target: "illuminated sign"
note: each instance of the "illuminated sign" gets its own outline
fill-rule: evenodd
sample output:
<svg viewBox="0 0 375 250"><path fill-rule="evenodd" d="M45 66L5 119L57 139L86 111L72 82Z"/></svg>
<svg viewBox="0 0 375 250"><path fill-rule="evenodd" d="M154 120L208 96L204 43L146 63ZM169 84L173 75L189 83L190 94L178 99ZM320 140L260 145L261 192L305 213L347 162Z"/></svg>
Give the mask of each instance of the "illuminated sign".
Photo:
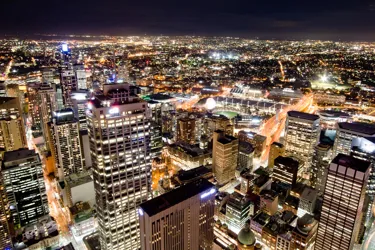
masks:
<svg viewBox="0 0 375 250"><path fill-rule="evenodd" d="M119 112L119 108L118 107L114 107L110 109L109 112L111 114L118 114Z"/></svg>
<svg viewBox="0 0 375 250"><path fill-rule="evenodd" d="M64 52L68 52L68 45L66 44L62 44L62 51Z"/></svg>
<svg viewBox="0 0 375 250"><path fill-rule="evenodd" d="M202 193L200 197L202 198L200 199L203 199L211 195L216 193L216 189L215 188L211 188L210 190L205 192L203 194Z"/></svg>

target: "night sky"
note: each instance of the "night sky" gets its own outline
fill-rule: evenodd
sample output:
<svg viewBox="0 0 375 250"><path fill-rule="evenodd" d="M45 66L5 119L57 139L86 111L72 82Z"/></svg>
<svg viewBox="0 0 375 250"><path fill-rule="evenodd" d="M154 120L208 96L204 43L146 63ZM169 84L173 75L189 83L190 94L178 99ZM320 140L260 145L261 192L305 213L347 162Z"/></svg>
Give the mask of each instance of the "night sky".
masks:
<svg viewBox="0 0 375 250"><path fill-rule="evenodd" d="M1 35L7 34L16 35L39 33L79 34L140 35L178 35L237 36L249 38L272 39L307 39L360 40L375 41L375 0L264 0L260 1L244 0L191 0L187 1L169 0L90 0L0 0L1 13L0 18L2 26L0 30Z"/></svg>

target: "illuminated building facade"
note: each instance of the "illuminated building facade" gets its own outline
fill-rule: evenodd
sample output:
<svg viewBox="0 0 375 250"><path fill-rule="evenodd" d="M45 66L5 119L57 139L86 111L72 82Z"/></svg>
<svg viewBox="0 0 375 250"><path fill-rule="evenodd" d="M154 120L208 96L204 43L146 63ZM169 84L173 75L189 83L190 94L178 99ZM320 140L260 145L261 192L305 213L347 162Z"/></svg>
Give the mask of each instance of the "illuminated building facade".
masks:
<svg viewBox="0 0 375 250"><path fill-rule="evenodd" d="M285 148L283 144L277 142L273 142L270 147L270 149L268 161L268 168L273 169L274 165L274 162L277 157L282 156L283 156L285 152Z"/></svg>
<svg viewBox="0 0 375 250"><path fill-rule="evenodd" d="M7 196L5 192L3 180L0 177L0 249L10 250L12 249L11 244L11 240L9 224L8 222L10 218L10 213L8 200Z"/></svg>
<svg viewBox="0 0 375 250"><path fill-rule="evenodd" d="M151 137L151 155L152 159L156 158L161 156L162 148L163 148L162 133L162 107L167 105L154 101L148 101L148 106L152 113L151 122L151 131L150 129Z"/></svg>
<svg viewBox="0 0 375 250"><path fill-rule="evenodd" d="M181 169L187 171L201 166L205 166L211 163L212 161L211 155L209 151L204 149L199 148L197 145L192 145L185 142L177 142L167 146L168 158L169 162L173 168L177 170Z"/></svg>
<svg viewBox="0 0 375 250"><path fill-rule="evenodd" d="M254 151L254 149L251 143L246 142L242 141L239 142L238 159L238 167L241 171L246 170L252 171L253 167Z"/></svg>
<svg viewBox="0 0 375 250"><path fill-rule="evenodd" d="M254 156L256 157L260 157L264 150L265 150L266 146L267 137L261 135L253 132L245 131L241 130L243 131L239 131L238 136L239 140L241 141L245 141L251 143L254 147L255 151L254 152Z"/></svg>
<svg viewBox="0 0 375 250"><path fill-rule="evenodd" d="M216 190L214 185L204 179L187 184L146 202L141 204L138 211L141 235L141 249L146 250L178 249L189 250L197 250L212 249L214 235L213 231L214 221L214 212L215 196Z"/></svg>
<svg viewBox="0 0 375 250"><path fill-rule="evenodd" d="M293 186L296 184L298 173L299 166L299 162L292 158L280 156L276 158L274 162L273 175L272 177L274 181L277 180L282 182L291 186Z"/></svg>
<svg viewBox="0 0 375 250"><path fill-rule="evenodd" d="M54 149L52 150L54 154L59 179L63 181L64 177L74 173L78 173L83 171L84 167L83 155L79 133L80 128L78 119L74 118L74 111L69 108L54 112L53 122L51 125L51 132L53 140Z"/></svg>
<svg viewBox="0 0 375 250"><path fill-rule="evenodd" d="M190 144L194 144L195 143L196 135L195 137L196 127L196 123L194 118L182 118L177 120L177 141L182 141L186 142Z"/></svg>
<svg viewBox="0 0 375 250"><path fill-rule="evenodd" d="M347 122L352 120L349 114L342 112L338 111L324 110L323 110L318 112L318 114L320 118L320 123L321 129L336 130L337 126L337 123L342 122Z"/></svg>
<svg viewBox="0 0 375 250"><path fill-rule="evenodd" d="M352 146L352 141L354 138L365 137L375 137L375 126L372 124L356 122L352 123L344 122L337 124L337 132L334 144L333 151L333 157L340 153L345 154L350 154Z"/></svg>
<svg viewBox="0 0 375 250"><path fill-rule="evenodd" d="M88 104L87 118L95 189L96 195L96 208L98 220L101 249L108 250L138 249L140 245L137 211L137 206L151 197L151 167L150 144L150 119L151 113L147 107L147 103L130 95L129 84L105 84L103 88L103 92L94 96Z"/></svg>
<svg viewBox="0 0 375 250"><path fill-rule="evenodd" d="M81 90L88 89L87 87L87 83L86 72L83 64L75 64L77 65L73 65L73 68L75 73L77 84L77 89Z"/></svg>
<svg viewBox="0 0 375 250"><path fill-rule="evenodd" d="M332 150L332 146L327 144L320 143L314 147L314 154L312 158L311 170L310 179L310 183L311 187L315 188L322 194L324 191L325 184L328 168L331 158Z"/></svg>
<svg viewBox="0 0 375 250"><path fill-rule="evenodd" d="M244 226L247 221L249 220L250 216L250 215L254 214L254 205L251 201L251 200L241 194L234 192L235 193L231 194L227 202L226 209L226 213L227 223L230 229L235 232L239 232Z"/></svg>
<svg viewBox="0 0 375 250"><path fill-rule="evenodd" d="M17 150L18 149L27 147L27 143L26 138L24 125L22 117L22 110L18 98L10 97L0 97L0 147L7 151Z"/></svg>
<svg viewBox="0 0 375 250"><path fill-rule="evenodd" d="M319 221L315 220L313 216L308 214L306 214L300 218L298 218L296 226L292 232L292 242L291 249L300 250L313 250L315 245L316 235L317 237L318 222Z"/></svg>
<svg viewBox="0 0 375 250"><path fill-rule="evenodd" d="M43 175L42 164L38 155L34 150L22 149L13 151L5 152L2 164L2 179L5 191L9 204L10 212L12 216L15 229L22 227L35 222L39 218L49 214L48 203Z"/></svg>
<svg viewBox="0 0 375 250"><path fill-rule="evenodd" d="M238 139L232 136L225 135L224 131L218 130L214 132L213 138L213 142L212 161L214 175L217 180L219 184L224 184L228 182L235 177L235 171L237 167L238 155Z"/></svg>
<svg viewBox="0 0 375 250"><path fill-rule="evenodd" d="M80 125L80 130L87 130L87 121L86 114L87 104L89 97L89 92L85 90L79 90L71 93L71 98L73 106L72 108L73 108L75 116L79 121Z"/></svg>
<svg viewBox="0 0 375 250"><path fill-rule="evenodd" d="M352 249L359 233L361 221L363 214L362 209L365 198L366 187L370 171L370 163L344 154L338 154L332 161L329 167L326 185L323 196L323 202L321 216L319 224L315 248L325 250L348 250Z"/></svg>
<svg viewBox="0 0 375 250"><path fill-rule="evenodd" d="M71 94L72 91L76 91L78 87L77 83L77 79L75 73L73 69L63 68L60 73L60 84L62 88L63 100L65 107L72 107Z"/></svg>
<svg viewBox="0 0 375 250"><path fill-rule="evenodd" d="M285 141L286 153L290 154L302 160L305 164L306 172L310 172L309 171L311 160L313 154L314 148L318 141L320 133L319 116L301 112L295 111L289 111L287 116L285 135Z"/></svg>

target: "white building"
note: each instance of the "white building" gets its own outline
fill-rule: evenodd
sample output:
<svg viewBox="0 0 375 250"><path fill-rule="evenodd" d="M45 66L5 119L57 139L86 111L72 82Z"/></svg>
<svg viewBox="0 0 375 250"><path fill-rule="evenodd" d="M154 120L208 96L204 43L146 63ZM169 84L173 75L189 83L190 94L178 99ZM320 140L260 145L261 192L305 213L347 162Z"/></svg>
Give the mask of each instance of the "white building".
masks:
<svg viewBox="0 0 375 250"><path fill-rule="evenodd" d="M95 203L95 192L93 180L89 173L90 172L83 172L76 174L72 174L66 177L65 180L66 202L66 204L69 208L78 202L88 202L91 207L94 207ZM65 199L64 202L65 204Z"/></svg>
<svg viewBox="0 0 375 250"><path fill-rule="evenodd" d="M147 107L147 103L131 95L129 84L105 84L103 88L103 92L94 96L88 105L87 117L88 129L92 159L92 165L96 198L96 208L98 219L101 250L139 249L140 245L137 211L138 206L150 198L151 194L151 167L150 144L150 119L151 113Z"/></svg>

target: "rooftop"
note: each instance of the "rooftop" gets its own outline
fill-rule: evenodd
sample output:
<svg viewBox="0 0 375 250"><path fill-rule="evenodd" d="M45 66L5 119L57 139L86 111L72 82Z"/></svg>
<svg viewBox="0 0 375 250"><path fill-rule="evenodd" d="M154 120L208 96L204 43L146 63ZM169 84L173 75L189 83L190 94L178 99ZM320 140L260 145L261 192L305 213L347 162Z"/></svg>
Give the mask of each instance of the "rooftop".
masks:
<svg viewBox="0 0 375 250"><path fill-rule="evenodd" d="M315 115L307 113L296 111L289 111L288 113L288 117L291 117L303 119L313 121L315 121L319 119L319 116L317 115Z"/></svg>
<svg viewBox="0 0 375 250"><path fill-rule="evenodd" d="M375 135L375 125L367 123L355 122L351 123L345 122L340 122L342 123L338 123L339 128L342 129L363 134L371 135Z"/></svg>
<svg viewBox="0 0 375 250"><path fill-rule="evenodd" d="M171 191L155 198L147 201L141 204L140 207L142 210L150 216L153 216L184 201L201 193L215 188L215 186L208 181L204 179L199 180L194 182L189 183Z"/></svg>
<svg viewBox="0 0 375 250"><path fill-rule="evenodd" d="M198 146L196 145L192 145L185 142L180 141L173 144L168 145L168 147L181 151L193 157L195 157L210 153L206 150L202 149Z"/></svg>
<svg viewBox="0 0 375 250"><path fill-rule="evenodd" d="M370 166L371 164L370 162L366 161L343 154L339 153L332 161L332 163L333 163L343 166L365 173Z"/></svg>
<svg viewBox="0 0 375 250"><path fill-rule="evenodd" d="M93 180L90 175L89 172L84 172L80 173L76 173L72 174L65 178L65 180L68 186L72 187L70 188L74 187L90 182L94 181Z"/></svg>
<svg viewBox="0 0 375 250"><path fill-rule="evenodd" d="M14 161L14 160L18 160L35 156L37 156L37 152L36 154L35 150L31 150L23 148L21 149L16 150L12 151L9 151L4 153L3 162Z"/></svg>

